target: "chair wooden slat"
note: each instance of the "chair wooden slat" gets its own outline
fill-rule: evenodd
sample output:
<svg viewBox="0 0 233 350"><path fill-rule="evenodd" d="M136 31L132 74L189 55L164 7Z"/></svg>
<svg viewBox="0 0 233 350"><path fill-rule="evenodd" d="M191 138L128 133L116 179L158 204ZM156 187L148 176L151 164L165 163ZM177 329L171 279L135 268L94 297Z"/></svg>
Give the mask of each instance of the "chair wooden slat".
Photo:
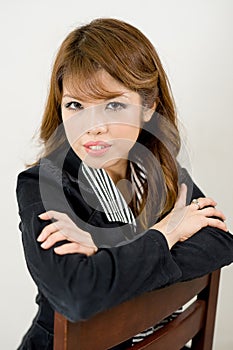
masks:
<svg viewBox="0 0 233 350"><path fill-rule="evenodd" d="M163 349L170 350L178 350L198 333L204 324L204 317L206 309L205 302L201 300L198 300L190 306L175 319L144 340L144 345L143 349L150 350L159 350ZM132 348L135 350L142 349L141 344L139 343Z"/></svg>

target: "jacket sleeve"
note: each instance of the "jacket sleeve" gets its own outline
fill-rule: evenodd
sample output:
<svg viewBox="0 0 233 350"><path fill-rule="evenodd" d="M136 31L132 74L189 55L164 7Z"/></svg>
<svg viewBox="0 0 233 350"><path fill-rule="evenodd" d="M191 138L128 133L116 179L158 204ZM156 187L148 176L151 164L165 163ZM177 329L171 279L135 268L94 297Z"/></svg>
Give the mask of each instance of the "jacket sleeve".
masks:
<svg viewBox="0 0 233 350"><path fill-rule="evenodd" d="M102 310L111 307L146 291L162 287L175 282L181 278L181 270L173 259L164 236L158 231L150 230L142 237L128 244L117 247L100 249L95 255L88 257L81 254L71 254L60 256L54 253L53 248L46 250L42 249L36 239L45 225L49 223L39 219L38 215L46 210L39 195L37 175L21 173L18 178L17 187L17 196L19 207L19 213L21 220L20 225L26 262L31 275L42 294L46 297L53 308L64 315L70 320L74 322L81 319L85 319Z"/></svg>
<svg viewBox="0 0 233 350"><path fill-rule="evenodd" d="M230 232L226 232L217 228L207 226L199 231L189 239L183 242L179 242L174 245L171 250L172 257L182 272L182 281L189 280L204 275L233 262L233 236ZM187 172L183 169L182 182L186 183L189 189L188 200L188 205L194 198L205 197L202 192L192 180Z"/></svg>

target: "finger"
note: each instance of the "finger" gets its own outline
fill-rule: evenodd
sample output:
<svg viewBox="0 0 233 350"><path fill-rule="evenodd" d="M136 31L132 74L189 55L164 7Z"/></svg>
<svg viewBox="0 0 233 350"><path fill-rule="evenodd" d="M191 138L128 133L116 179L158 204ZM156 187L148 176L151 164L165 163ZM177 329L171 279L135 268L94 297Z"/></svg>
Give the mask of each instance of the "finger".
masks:
<svg viewBox="0 0 233 350"><path fill-rule="evenodd" d="M180 187L180 188L177 200L176 201L174 208L181 208L186 206L187 189L187 188L186 184L182 183Z"/></svg>
<svg viewBox="0 0 233 350"><path fill-rule="evenodd" d="M178 240L181 242L183 242L190 238L190 236L183 236Z"/></svg>
<svg viewBox="0 0 233 350"><path fill-rule="evenodd" d="M54 247L54 252L59 255L72 254L78 253L80 254L84 254L88 256L93 255L96 251L95 249L86 247L79 244L79 243L74 242L72 243L67 243L55 248Z"/></svg>
<svg viewBox="0 0 233 350"><path fill-rule="evenodd" d="M51 248L54 244L61 241L66 240L66 238L62 233L61 235L60 231L58 231L54 233L49 236L41 245L41 246L43 249L47 249Z"/></svg>
<svg viewBox="0 0 233 350"><path fill-rule="evenodd" d="M52 223L44 227L37 239L38 242L42 242L48 238L49 236L50 235L59 230L59 223L57 222L53 222L55 223Z"/></svg>
<svg viewBox="0 0 233 350"><path fill-rule="evenodd" d="M49 211L39 214L38 217L43 220L50 220L54 219L58 220L62 220L66 214L65 213L57 212L59 211L50 210Z"/></svg>
<svg viewBox="0 0 233 350"><path fill-rule="evenodd" d="M191 203L191 207L192 205L193 209L201 209L205 207L210 206L215 207L217 205L217 201L216 203L212 198L208 197L200 197L197 199L198 203L199 204L192 202Z"/></svg>
<svg viewBox="0 0 233 350"><path fill-rule="evenodd" d="M226 232L228 232L228 230L226 224L221 220L212 218L208 218L207 220L208 226L209 226L213 227L218 228Z"/></svg>
<svg viewBox="0 0 233 350"><path fill-rule="evenodd" d="M220 211L216 209L213 207L207 207L209 208L204 208L199 211L202 214L208 217L216 217L221 219L225 221L226 219L225 215Z"/></svg>

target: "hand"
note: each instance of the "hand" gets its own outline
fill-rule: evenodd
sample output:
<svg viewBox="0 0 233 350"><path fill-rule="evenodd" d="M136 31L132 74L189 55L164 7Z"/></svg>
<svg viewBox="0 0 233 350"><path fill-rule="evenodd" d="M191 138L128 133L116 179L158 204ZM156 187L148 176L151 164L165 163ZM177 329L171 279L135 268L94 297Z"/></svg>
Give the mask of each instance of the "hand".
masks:
<svg viewBox="0 0 233 350"><path fill-rule="evenodd" d="M181 184L180 193L173 209L166 217L152 227L153 228L158 230L164 234L168 242L169 248L179 241L184 241L192 236L201 229L207 226L209 226L221 229L228 232L226 225L222 220L226 219L223 213L215 208L217 203L212 199L203 197L198 199L199 207L196 203L192 203L186 207L187 187L185 184Z"/></svg>
<svg viewBox="0 0 233 350"><path fill-rule="evenodd" d="M84 254L89 256L93 254L98 250L93 241L91 235L87 232L81 229L71 220L67 214L54 211L49 211L39 215L39 218L43 220L50 220L54 218L56 221L48 225L44 228L40 234L37 239L38 242L42 242L41 246L43 249L47 249L51 248L54 244L61 241L66 240L70 241L72 243L65 243L58 247L54 248L55 253L60 255L78 253Z"/></svg>

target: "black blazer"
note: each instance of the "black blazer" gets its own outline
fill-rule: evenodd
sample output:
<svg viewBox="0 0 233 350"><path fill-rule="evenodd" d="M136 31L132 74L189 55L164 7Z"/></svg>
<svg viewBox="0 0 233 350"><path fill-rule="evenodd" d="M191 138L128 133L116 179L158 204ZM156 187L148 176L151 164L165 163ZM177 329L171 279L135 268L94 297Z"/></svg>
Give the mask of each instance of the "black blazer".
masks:
<svg viewBox="0 0 233 350"><path fill-rule="evenodd" d="M25 337L19 349L52 349L53 319L55 309L73 322L88 318L94 314L111 307L144 292L165 286L173 283L198 277L233 262L233 236L218 229L207 227L201 230L185 242L179 242L169 251L166 239L159 231L151 229L125 245L125 237L124 224L117 222L108 222L100 204L85 180L80 173L80 161L73 151L65 149L64 153L55 151L49 158L41 161L39 165L28 169L20 173L17 180L17 195L23 244L27 265L31 275L38 287L37 303L39 304L39 310L31 328ZM99 248L95 255L88 257L82 254L69 254L62 256L56 255L52 248L44 251L36 240L43 227L49 223L38 219L39 214L49 209L65 212L80 226L91 233L94 241ZM183 170L182 181L186 183L190 192L189 201L204 195L192 181L188 174ZM112 247L106 247L106 238L103 234L111 234L116 238Z"/></svg>

